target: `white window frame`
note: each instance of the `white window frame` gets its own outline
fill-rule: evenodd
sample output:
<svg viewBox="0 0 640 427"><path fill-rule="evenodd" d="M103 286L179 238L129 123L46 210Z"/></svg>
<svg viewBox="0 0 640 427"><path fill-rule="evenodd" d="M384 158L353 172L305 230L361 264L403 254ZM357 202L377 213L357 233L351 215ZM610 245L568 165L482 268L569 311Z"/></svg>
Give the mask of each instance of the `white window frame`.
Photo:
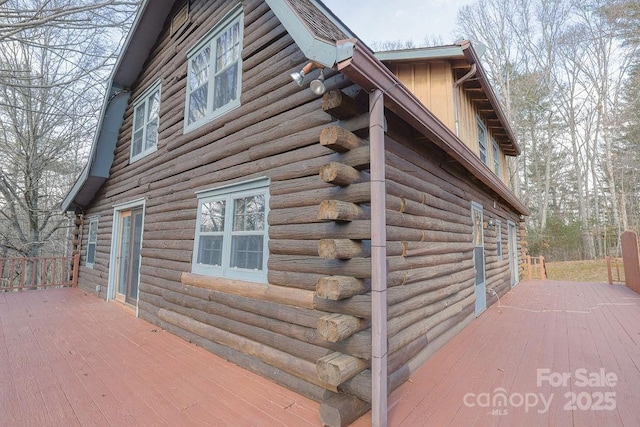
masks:
<svg viewBox="0 0 640 427"><path fill-rule="evenodd" d="M500 157L500 149L498 144L492 136L491 141L492 141L493 159L493 168L496 175L502 180L501 166Z"/></svg>
<svg viewBox="0 0 640 427"><path fill-rule="evenodd" d="M85 266L89 268L93 268L95 263L95 258L97 246L97 235L99 220L99 216L88 218L89 223L88 227L87 242L87 249L85 257ZM95 226L95 236L92 240L92 231L91 233L92 226ZM89 255L92 250L93 259L90 263L89 259Z"/></svg>
<svg viewBox="0 0 640 427"><path fill-rule="evenodd" d="M476 116L477 119L478 137L479 152L478 153L480 160L488 166L489 165L488 146L488 132L486 127L482 120L479 116ZM484 159L482 158L484 154Z"/></svg>
<svg viewBox="0 0 640 427"><path fill-rule="evenodd" d="M197 274L262 283L267 283L268 241L268 226L267 221L269 210L269 189L270 181L267 177L252 180L208 190L197 192L198 202L198 207L194 246L192 258L192 272ZM221 267L198 263L198 258L200 247L200 235L202 204L215 201L225 201L225 212L224 231L219 234L223 236ZM255 195L265 195L264 229L259 233L255 231L247 232L233 231L233 210L234 200ZM262 270L252 270L230 267L232 235L263 235L263 249Z"/></svg>
<svg viewBox="0 0 640 427"><path fill-rule="evenodd" d="M495 225L496 229L496 234L497 254L498 260L502 260L503 258L503 254L502 233L502 227L501 220L497 220Z"/></svg>
<svg viewBox="0 0 640 427"><path fill-rule="evenodd" d="M147 126L151 120L148 114L149 103L151 96L158 92L159 104L161 99L161 80L157 80L139 96L136 99L133 103L133 107L134 111L132 128L130 152L130 163L133 163L147 156L152 153L157 151L158 137L158 132L156 132L155 138L155 142L152 147L145 149L147 137ZM142 131L143 131L141 152L137 154L134 154L134 142L136 131L137 131L136 126L138 114L138 110L141 105L144 109L144 119L142 125ZM158 122L158 130L160 125L160 111L161 105L159 105L157 118Z"/></svg>
<svg viewBox="0 0 640 427"><path fill-rule="evenodd" d="M208 33L187 52L187 60L188 66L184 118L184 132L185 134L240 106L240 99L242 88L242 58L241 53L243 45L244 25L244 18L242 6L240 3L237 7L232 10ZM237 63L236 90L236 94L235 99L214 110L215 88L215 76L219 74L221 70L215 70L216 53L216 42L219 36L237 23L239 23L239 36L240 46L237 60L231 64ZM189 115L191 95L189 84L189 78L193 72L192 69L192 59L196 57L209 46L210 50L208 79L207 104L205 115L189 124ZM232 65L228 65L223 71L229 68Z"/></svg>

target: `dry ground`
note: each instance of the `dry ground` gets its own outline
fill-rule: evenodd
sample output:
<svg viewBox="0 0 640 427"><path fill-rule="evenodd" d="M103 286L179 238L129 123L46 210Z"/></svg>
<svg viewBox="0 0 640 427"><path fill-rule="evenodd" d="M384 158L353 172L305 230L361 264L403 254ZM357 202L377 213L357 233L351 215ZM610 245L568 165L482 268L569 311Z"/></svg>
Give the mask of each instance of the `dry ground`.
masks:
<svg viewBox="0 0 640 427"><path fill-rule="evenodd" d="M582 261L550 262L546 263L546 268L548 279L552 280L582 282L603 283L608 283L607 263L603 258L598 260ZM619 265L620 282L624 280L624 273L622 264ZM614 281L616 281L617 275L617 270L614 264L612 266Z"/></svg>

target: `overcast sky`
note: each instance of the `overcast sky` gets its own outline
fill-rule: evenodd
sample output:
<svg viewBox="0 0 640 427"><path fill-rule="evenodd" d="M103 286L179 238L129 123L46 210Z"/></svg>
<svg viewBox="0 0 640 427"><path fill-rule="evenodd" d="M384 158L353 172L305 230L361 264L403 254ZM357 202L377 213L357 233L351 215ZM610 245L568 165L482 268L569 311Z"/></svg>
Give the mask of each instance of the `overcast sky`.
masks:
<svg viewBox="0 0 640 427"><path fill-rule="evenodd" d="M411 40L418 45L423 43L425 37L441 36L443 42L447 44L455 41L453 32L457 12L460 7L471 3L475 0L322 0L354 33L366 43L401 40Z"/></svg>

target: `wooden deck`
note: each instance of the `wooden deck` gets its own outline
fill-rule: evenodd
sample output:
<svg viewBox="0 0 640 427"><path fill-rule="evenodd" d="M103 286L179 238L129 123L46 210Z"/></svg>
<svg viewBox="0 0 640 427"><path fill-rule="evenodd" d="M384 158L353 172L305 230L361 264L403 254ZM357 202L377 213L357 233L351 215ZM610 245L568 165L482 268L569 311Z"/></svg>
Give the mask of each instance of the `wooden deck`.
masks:
<svg viewBox="0 0 640 427"><path fill-rule="evenodd" d="M485 312L438 352L389 397L389 426L469 426L473 425L486 426L640 426L640 296L621 285L556 282L546 280L521 283ZM353 424L359 426L370 425L370 416L366 415ZM507 396L508 403L504 406L494 397ZM609 375L609 381L600 380L602 370ZM565 373L572 375L563 383L559 376ZM551 404L545 409L542 399ZM613 386L612 373L618 378ZM590 378L589 384L585 384L584 376Z"/></svg>
<svg viewBox="0 0 640 427"><path fill-rule="evenodd" d="M319 425L318 404L265 380L132 315L118 303L107 303L76 288L0 294L0 426L120 426L203 425L224 426ZM389 426L449 425L586 425L591 426L640 425L640 296L620 285L590 284L531 280L517 286L438 352L389 398ZM370 415L365 415L353 425L370 426ZM564 407L571 404L571 392L576 396L574 411ZM501 395L508 399L503 407L498 399ZM572 375L562 383L560 376L565 373ZM590 378L590 384L582 385L583 376Z"/></svg>
<svg viewBox="0 0 640 427"><path fill-rule="evenodd" d="M234 365L147 322L137 318L118 303L107 303L76 288L0 294L0 426L228 426L319 425L318 404Z"/></svg>

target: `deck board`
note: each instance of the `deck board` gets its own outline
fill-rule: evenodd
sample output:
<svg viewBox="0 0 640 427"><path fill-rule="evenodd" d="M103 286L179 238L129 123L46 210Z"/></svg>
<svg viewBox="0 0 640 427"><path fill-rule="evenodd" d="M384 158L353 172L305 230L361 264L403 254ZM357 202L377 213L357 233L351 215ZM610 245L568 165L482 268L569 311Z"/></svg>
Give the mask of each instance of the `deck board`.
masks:
<svg viewBox="0 0 640 427"><path fill-rule="evenodd" d="M389 426L449 425L510 426L516 425L551 426L585 425L597 426L640 425L640 410L637 403L640 385L640 296L621 285L543 281L527 281L515 287L435 354L402 385L389 396ZM494 395L497 388L503 388L508 395L534 393L551 401L548 411L538 412L542 405L525 411L524 407L508 406L506 413L499 412L500 406L468 407L463 400L466 393ZM592 375L604 369L617 375L619 379L614 387L576 386L577 378L570 378L565 386L552 386L547 380L538 385L538 369L548 369L550 373L568 373L575 377L576 370L582 368ZM582 410L566 410L565 405L570 401L564 394L572 391L595 396L599 393L615 392L615 410L594 410L584 405ZM371 418L368 413L353 424L357 427L370 426Z"/></svg>
<svg viewBox="0 0 640 427"><path fill-rule="evenodd" d="M193 426L319 426L318 404L222 359L135 316L118 303L105 302L76 288L0 294L0 426L30 425ZM637 397L640 393L640 296L620 285L532 281L519 284L442 348L389 397L389 426L454 425L504 426L519 425L640 425ZM552 399L548 412L509 406L504 414L501 407L469 407L463 399L466 393L495 395L496 389L503 389L507 395L533 393ZM546 369L553 373L575 373L581 367L594 374L602 368L619 376L616 386L576 386L574 377L564 386L553 387L547 382L537 385L537 369ZM615 393L615 410L565 410L567 391L592 395L606 392ZM368 413L353 424L357 427L370 425L372 417Z"/></svg>

